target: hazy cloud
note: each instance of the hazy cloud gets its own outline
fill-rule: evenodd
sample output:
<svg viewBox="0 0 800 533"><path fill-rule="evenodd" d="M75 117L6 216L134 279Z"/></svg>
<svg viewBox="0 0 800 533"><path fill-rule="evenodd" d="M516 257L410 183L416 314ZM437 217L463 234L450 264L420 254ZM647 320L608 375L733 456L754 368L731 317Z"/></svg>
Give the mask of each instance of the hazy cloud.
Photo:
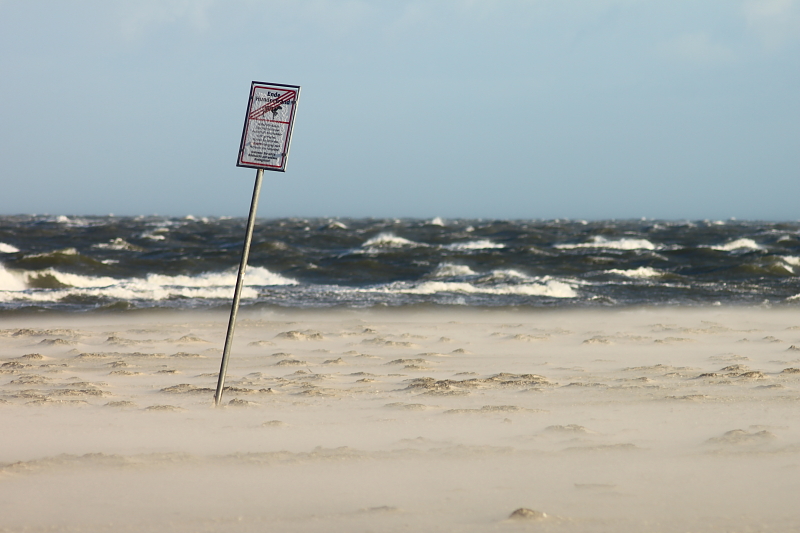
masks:
<svg viewBox="0 0 800 533"><path fill-rule="evenodd" d="M661 50L667 57L697 65L703 65L724 64L732 62L735 58L733 51L725 45L715 41L705 32L681 34L661 45Z"/></svg>
<svg viewBox="0 0 800 533"><path fill-rule="evenodd" d="M179 22L197 30L205 30L209 24L208 12L214 0L141 0L137 2L124 2L119 5L119 25L121 33L126 39L135 39L144 35L154 28Z"/></svg>
<svg viewBox="0 0 800 533"><path fill-rule="evenodd" d="M800 3L796 0L751 0L744 3L743 9L748 29L759 37L766 49L773 51L781 48L794 41L800 40Z"/></svg>

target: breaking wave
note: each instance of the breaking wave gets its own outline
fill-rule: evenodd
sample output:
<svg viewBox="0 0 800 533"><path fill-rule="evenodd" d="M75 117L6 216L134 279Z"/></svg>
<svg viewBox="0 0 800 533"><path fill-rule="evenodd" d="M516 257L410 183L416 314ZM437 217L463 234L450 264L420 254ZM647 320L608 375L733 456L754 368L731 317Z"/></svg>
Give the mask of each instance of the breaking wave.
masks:
<svg viewBox="0 0 800 533"><path fill-rule="evenodd" d="M16 253L20 251L19 249L12 245L0 242L0 253Z"/></svg>
<svg viewBox="0 0 800 533"><path fill-rule="evenodd" d="M600 248L629 251L636 250L655 250L660 248L646 239L623 238L616 240L608 240L601 236L594 236L591 242L571 244L559 244L552 247L566 250L588 248Z"/></svg>
<svg viewBox="0 0 800 533"><path fill-rule="evenodd" d="M127 300L149 300L158 301L173 298L196 298L207 299L230 298L237 278L237 272L206 273L195 276L180 275L174 276L150 274L143 278L132 278L120 279L109 277L98 277L66 273L51 269L28 272L12 272L0 266L0 301L57 302L69 297L82 296ZM297 285L297 281L273 273L262 267L248 267L242 298L255 298L260 293L253 287ZM35 287L40 286L45 280L55 288L44 289Z"/></svg>
<svg viewBox="0 0 800 533"><path fill-rule="evenodd" d="M23 273L11 271L7 270L4 265L0 264L0 294L6 291L21 291L26 289L27 287L25 280L25 274Z"/></svg>
<svg viewBox="0 0 800 533"><path fill-rule="evenodd" d="M404 294L427 295L450 293L527 296L540 296L554 298L576 298L578 294L573 287L564 282L555 280L545 280L547 281L516 284L481 285L467 282L427 281L419 283L397 283L386 286L363 289L364 292L384 292Z"/></svg>
<svg viewBox="0 0 800 533"><path fill-rule="evenodd" d="M485 239L483 240L472 241L453 243L442 246L443 249L457 251L468 251L490 249L501 249L507 247L503 244L497 243Z"/></svg>
<svg viewBox="0 0 800 533"><path fill-rule="evenodd" d="M99 249L115 250L126 251L143 251L144 249L140 247L134 245L128 242L121 238L116 238L111 241L107 243L99 243L94 245L93 247ZM151 236L155 240L159 240L156 236Z"/></svg>
<svg viewBox="0 0 800 533"><path fill-rule="evenodd" d="M427 245L416 242L397 236L392 233L381 233L365 241L361 248L384 249L389 249L411 247L416 247L427 246Z"/></svg>
<svg viewBox="0 0 800 533"><path fill-rule="evenodd" d="M428 277L437 278L448 278L472 276L476 274L470 267L464 265L460 265L449 263L441 263Z"/></svg>
<svg viewBox="0 0 800 533"><path fill-rule="evenodd" d="M753 239L745 238L740 238L719 246L709 246L710 249L727 252L742 250L763 250L764 248L756 243Z"/></svg>
<svg viewBox="0 0 800 533"><path fill-rule="evenodd" d="M663 276L663 272L650 267L639 267L639 268L627 270L612 269L607 271L609 273L624 276L629 278L640 279L657 278Z"/></svg>

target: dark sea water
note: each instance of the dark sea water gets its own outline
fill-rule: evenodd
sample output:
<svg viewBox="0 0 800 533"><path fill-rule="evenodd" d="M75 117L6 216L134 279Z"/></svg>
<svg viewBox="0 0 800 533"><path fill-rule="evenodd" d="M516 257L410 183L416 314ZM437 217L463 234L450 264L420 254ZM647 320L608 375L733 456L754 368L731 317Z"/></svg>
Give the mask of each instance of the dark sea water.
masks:
<svg viewBox="0 0 800 533"><path fill-rule="evenodd" d="M261 219L256 226L242 302L243 307L283 307L298 308L404 306L543 307L615 307L645 305L800 305L800 222L688 221L625 220L592 222L568 220L547 221L363 219ZM219 218L0 216L0 311L7 313L175 308L229 308L245 230L245 218Z"/></svg>

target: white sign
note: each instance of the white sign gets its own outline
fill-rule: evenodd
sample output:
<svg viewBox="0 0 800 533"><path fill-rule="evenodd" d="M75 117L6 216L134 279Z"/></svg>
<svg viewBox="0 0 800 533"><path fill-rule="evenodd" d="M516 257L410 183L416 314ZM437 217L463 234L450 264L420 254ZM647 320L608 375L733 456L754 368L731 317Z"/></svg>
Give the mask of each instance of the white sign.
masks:
<svg viewBox="0 0 800 533"><path fill-rule="evenodd" d="M250 95L239 152L237 166L285 172L291 136L300 90L300 86L252 82Z"/></svg>

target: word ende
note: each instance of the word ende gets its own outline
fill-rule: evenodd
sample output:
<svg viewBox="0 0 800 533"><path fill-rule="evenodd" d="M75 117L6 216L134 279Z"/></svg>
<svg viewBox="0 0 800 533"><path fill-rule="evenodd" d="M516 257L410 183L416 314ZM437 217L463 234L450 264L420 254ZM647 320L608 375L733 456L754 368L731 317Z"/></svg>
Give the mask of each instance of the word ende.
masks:
<svg viewBox="0 0 800 533"><path fill-rule="evenodd" d="M296 86L253 82L242 137L237 164L239 166L269 170L285 171L291 137L292 128L296 110L300 87Z"/></svg>
<svg viewBox="0 0 800 533"><path fill-rule="evenodd" d="M254 98L258 100L265 101L263 100L271 101L275 100L281 96L281 94L277 92L271 92L267 91L266 96L262 95L258 95Z"/></svg>

